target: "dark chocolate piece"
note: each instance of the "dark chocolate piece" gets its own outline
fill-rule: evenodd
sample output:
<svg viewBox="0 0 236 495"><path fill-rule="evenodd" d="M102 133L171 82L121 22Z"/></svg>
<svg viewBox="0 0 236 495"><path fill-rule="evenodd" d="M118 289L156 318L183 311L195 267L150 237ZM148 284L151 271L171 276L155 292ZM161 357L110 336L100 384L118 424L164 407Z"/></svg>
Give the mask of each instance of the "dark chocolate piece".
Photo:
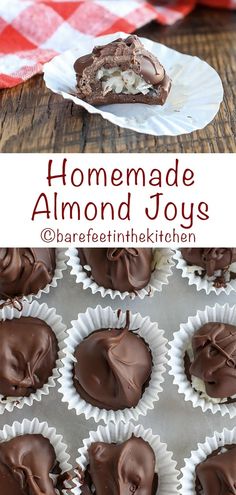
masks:
<svg viewBox="0 0 236 495"><path fill-rule="evenodd" d="M56 337L51 328L43 321L37 318L29 317L22 317L18 319L0 321L0 393L5 397L19 397L28 396L33 393L38 389L42 388L48 381L56 364L58 349L58 345Z"/></svg>
<svg viewBox="0 0 236 495"><path fill-rule="evenodd" d="M226 281L224 275L225 272L230 269L230 265L236 261L236 248L184 248L180 250L184 259L190 266L195 265L203 268L202 277L206 275L210 277L213 277L217 271L221 271L221 274L215 278L214 285L219 288L226 286ZM235 278L235 273L230 273L230 278Z"/></svg>
<svg viewBox="0 0 236 495"><path fill-rule="evenodd" d="M155 472L155 455L150 445L141 438L132 436L130 439L120 444L110 444L103 442L98 442L92 443L88 450L89 456L89 465L82 479L82 495L92 495L90 494L101 495L153 495L157 493L158 478ZM92 489L92 484L95 488L95 493Z"/></svg>
<svg viewBox="0 0 236 495"><path fill-rule="evenodd" d="M0 248L0 299L5 299L24 296L23 295L35 294L41 289L51 282L53 277L56 264L55 253L55 249L51 248Z"/></svg>
<svg viewBox="0 0 236 495"><path fill-rule="evenodd" d="M228 445L223 448L227 451L222 453L220 448L215 451L206 458L206 460L199 464L196 468L196 495L236 495L236 473L235 469L236 461L236 445Z"/></svg>
<svg viewBox="0 0 236 495"><path fill-rule="evenodd" d="M194 355L194 359L190 367L190 374L195 376L204 381L207 393L210 397L217 398L227 398L236 394L236 326L215 322L210 322L201 327L194 335L192 339L192 344Z"/></svg>
<svg viewBox="0 0 236 495"><path fill-rule="evenodd" d="M119 329L103 329L95 331L82 341L77 347L75 351L75 357L77 361L74 367L74 382L76 389L82 398L92 405L109 410L117 410L136 406L141 398L145 389L149 382L152 368L152 358L151 353L145 341L126 327Z"/></svg>
<svg viewBox="0 0 236 495"><path fill-rule="evenodd" d="M29 434L16 437L6 442L0 444L0 490L2 495L56 495L58 486L54 486L53 482L49 475L56 474L59 470L54 449L48 439L39 434Z"/></svg>
<svg viewBox="0 0 236 495"><path fill-rule="evenodd" d="M167 75L164 68L153 54L146 50L137 36L133 35L125 39L118 39L106 45L95 47L92 53L88 54L77 59L74 65L77 79L77 93L78 97L93 105L101 105L117 103L142 103L158 105L164 105L171 88L171 80Z"/></svg>
<svg viewBox="0 0 236 495"><path fill-rule="evenodd" d="M94 279L99 286L123 292L134 292L143 288L147 285L151 278L153 254L151 248L79 248L78 252L82 266L85 267L86 272ZM87 270L86 265L91 268Z"/></svg>

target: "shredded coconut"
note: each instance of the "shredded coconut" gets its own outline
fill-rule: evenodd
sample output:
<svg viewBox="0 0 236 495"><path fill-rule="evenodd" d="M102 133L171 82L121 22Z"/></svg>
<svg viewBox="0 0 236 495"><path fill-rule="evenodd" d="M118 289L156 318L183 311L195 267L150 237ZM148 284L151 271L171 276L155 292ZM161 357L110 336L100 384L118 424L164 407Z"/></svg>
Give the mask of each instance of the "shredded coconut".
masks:
<svg viewBox="0 0 236 495"><path fill-rule="evenodd" d="M154 87L145 81L142 77L137 74L132 70L121 71L118 67L107 69L103 67L98 71L97 75L97 79L102 81L103 92L104 96L110 92L113 92L117 94L123 93L124 94L131 94L135 95L141 93L145 95Z"/></svg>

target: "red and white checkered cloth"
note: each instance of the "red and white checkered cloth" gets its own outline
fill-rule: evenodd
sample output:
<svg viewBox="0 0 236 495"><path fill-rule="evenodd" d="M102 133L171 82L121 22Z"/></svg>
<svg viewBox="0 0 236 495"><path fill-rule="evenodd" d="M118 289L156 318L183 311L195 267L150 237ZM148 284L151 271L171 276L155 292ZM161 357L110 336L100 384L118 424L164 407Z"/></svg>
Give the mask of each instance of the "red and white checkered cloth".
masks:
<svg viewBox="0 0 236 495"><path fill-rule="evenodd" d="M34 75L41 72L44 63L48 61L55 55L79 44L82 40L91 36L97 36L120 31L124 31L130 33L153 20L157 21L163 24L172 24L185 16L195 7L197 0L164 0L160 1L148 0L58 0L0 0L0 88L12 87L28 79ZM199 3L220 7L236 8L236 0L199 0Z"/></svg>

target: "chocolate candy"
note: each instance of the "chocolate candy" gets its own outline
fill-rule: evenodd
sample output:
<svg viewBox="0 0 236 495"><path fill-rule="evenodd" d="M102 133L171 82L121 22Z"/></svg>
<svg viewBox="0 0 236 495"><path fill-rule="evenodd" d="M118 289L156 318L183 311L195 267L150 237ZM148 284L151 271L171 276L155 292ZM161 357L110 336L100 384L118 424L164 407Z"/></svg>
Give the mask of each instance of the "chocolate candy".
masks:
<svg viewBox="0 0 236 495"><path fill-rule="evenodd" d="M190 367L190 374L195 376L204 381L207 393L210 397L217 398L227 398L236 394L236 326L215 322L210 322L201 327L194 335L192 340L192 344L194 355L194 359Z"/></svg>
<svg viewBox="0 0 236 495"><path fill-rule="evenodd" d="M130 439L120 444L110 444L102 442L98 442L92 443L88 450L89 456L89 466L84 476L84 480L82 486L82 494L90 495L94 493L91 488L93 483L95 490L95 495L116 495L120 494L151 495L156 493L157 483L157 475L155 475L155 455L150 445L141 438L132 436Z"/></svg>
<svg viewBox="0 0 236 495"><path fill-rule="evenodd" d="M223 287L226 285L226 281L224 275L226 271L229 271L229 275L230 279L236 277L236 274L230 270L232 263L236 262L236 248L181 248L181 253L186 262L190 265L195 265L202 268L202 272L201 276L213 277L216 272L220 271L221 273L215 277L214 285L217 287Z"/></svg>
<svg viewBox="0 0 236 495"><path fill-rule="evenodd" d="M2 495L55 495L58 493L57 489L57 482L55 488L50 475L58 472L58 464L56 460L55 450L48 439L39 434L29 434L15 437L7 442L0 443L0 489Z"/></svg>
<svg viewBox="0 0 236 495"><path fill-rule="evenodd" d="M236 461L236 445L229 445L222 448L225 450L222 454L222 449L219 449L210 454L207 459L196 467L196 491L197 495L236 495L236 473L235 469Z"/></svg>
<svg viewBox="0 0 236 495"><path fill-rule="evenodd" d="M19 397L28 396L47 383L52 371L56 364L58 349L58 345L56 337L51 328L43 321L37 318L29 317L22 317L18 319L0 321L0 394L6 397Z"/></svg>
<svg viewBox="0 0 236 495"><path fill-rule="evenodd" d="M122 292L126 291L131 292L139 290L145 287L148 283L151 277L153 256L151 248L79 248L78 252L80 259L82 265L86 271L96 282L100 286Z"/></svg>
<svg viewBox="0 0 236 495"><path fill-rule="evenodd" d="M55 249L51 248L0 248L0 299L5 299L19 297L24 295L35 294L41 289L51 282L53 277L56 263L55 256Z"/></svg>
<svg viewBox="0 0 236 495"><path fill-rule="evenodd" d="M149 349L144 340L128 329L128 324L125 328L117 329L103 329L95 331L82 341L77 347L75 351L75 357L77 361L74 367L74 384L81 397L87 402L95 406L109 410L117 410L126 408L135 407L141 398L150 378L152 366L152 357Z"/></svg>
<svg viewBox="0 0 236 495"><path fill-rule="evenodd" d="M142 103L160 105L164 104L171 88L171 80L167 75L164 68L153 54L146 50L137 36L133 35L123 40L120 38L106 45L95 47L92 53L83 56L76 60L74 67L77 79L77 91L78 97L94 105L100 105L116 103Z"/></svg>

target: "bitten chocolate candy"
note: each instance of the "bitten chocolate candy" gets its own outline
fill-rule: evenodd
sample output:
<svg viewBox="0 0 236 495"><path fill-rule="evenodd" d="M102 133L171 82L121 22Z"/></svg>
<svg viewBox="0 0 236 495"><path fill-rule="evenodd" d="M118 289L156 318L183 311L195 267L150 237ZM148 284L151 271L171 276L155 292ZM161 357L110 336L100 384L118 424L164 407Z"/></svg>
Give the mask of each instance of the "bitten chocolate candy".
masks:
<svg viewBox="0 0 236 495"><path fill-rule="evenodd" d="M203 380L205 384L207 394L211 397L216 398L227 398L236 394L236 326L225 324L218 322L210 322L201 327L194 335L192 339L192 344L194 355L194 359L190 367L190 374L195 376Z"/></svg>
<svg viewBox="0 0 236 495"><path fill-rule="evenodd" d="M36 294L39 290L44 288L47 284L51 282L53 277L56 263L55 256L55 249L51 248L0 248L0 299L5 299L23 296L23 295Z"/></svg>
<svg viewBox="0 0 236 495"><path fill-rule="evenodd" d="M95 47L92 53L88 54L77 59L74 65L77 79L77 91L78 97L94 105L100 105L116 103L142 103L158 105L164 105L171 88L171 80L167 75L164 68L153 54L146 50L137 36L133 35L125 39L118 39L106 45Z"/></svg>
<svg viewBox="0 0 236 495"><path fill-rule="evenodd" d="M153 490L155 475L155 455L150 445L141 438L132 436L130 439L120 444L111 444L100 442L92 443L88 450L89 456L89 464L82 487L82 493L90 495L94 493L91 489L92 483L95 488L95 495L116 495L120 494L151 495L157 492Z"/></svg>
<svg viewBox="0 0 236 495"><path fill-rule="evenodd" d="M221 453L221 448L211 454L207 459L196 467L196 474L197 478L196 485L196 491L197 495L236 495L236 473L235 469L236 461L236 447L233 445L229 445L224 448L225 452Z"/></svg>
<svg viewBox="0 0 236 495"><path fill-rule="evenodd" d="M96 282L100 286L122 292L126 291L131 292L139 290L145 287L150 280L152 271L152 262L153 258L152 249L148 248L79 248L78 252L82 266L85 267L85 270Z"/></svg>
<svg viewBox="0 0 236 495"><path fill-rule="evenodd" d="M43 321L37 318L29 317L22 317L18 319L0 321L0 393L5 397L19 397L28 396L47 383L52 371L56 364L58 349L58 345L56 337L51 328Z"/></svg>
<svg viewBox="0 0 236 495"><path fill-rule="evenodd" d="M117 329L103 329L95 331L82 341L77 347L75 351L75 357L77 361L74 367L74 384L81 397L89 403L100 408L116 410L123 409L127 407L135 407L141 398L150 378L152 367L152 358L150 350L144 340L134 333L127 328Z"/></svg>

